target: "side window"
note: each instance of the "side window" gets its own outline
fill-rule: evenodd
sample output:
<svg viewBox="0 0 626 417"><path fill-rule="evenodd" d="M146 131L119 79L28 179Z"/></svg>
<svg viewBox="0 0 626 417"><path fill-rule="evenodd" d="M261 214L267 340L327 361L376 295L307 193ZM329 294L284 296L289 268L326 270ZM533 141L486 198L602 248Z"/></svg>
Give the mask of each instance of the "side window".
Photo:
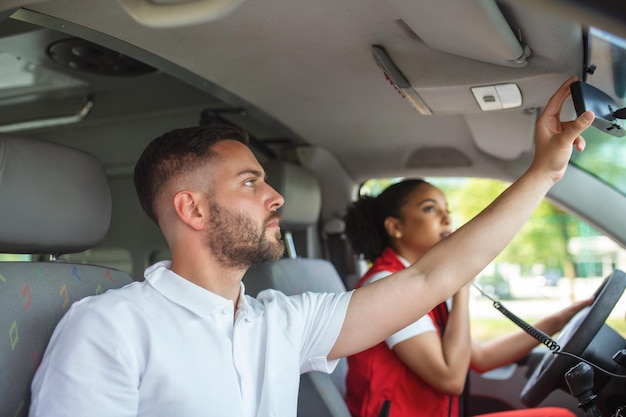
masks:
<svg viewBox="0 0 626 417"><path fill-rule="evenodd" d="M104 248L94 248L78 253L65 254L60 257L72 263L98 265L127 272L131 276L133 272L133 261L130 251L125 248L119 247L108 247ZM19 262L44 261L48 259L48 256L44 255L16 254L0 254L0 262ZM152 251L148 257L148 265L164 260L171 259L171 254L168 248L160 248Z"/></svg>
<svg viewBox="0 0 626 417"><path fill-rule="evenodd" d="M626 270L626 250L588 224L544 200L529 220L503 252L475 278L475 284L518 316L529 322L535 321L545 314L560 309L575 300L587 298L614 269ZM425 178L429 182L442 190L446 196L454 228L458 228L471 219L496 198L509 184L497 180L469 178ZM493 302L473 288L470 304L473 337L477 340L490 340L518 328L492 306ZM624 316L626 297L622 298L608 320L608 324L622 335L626 335L626 321ZM376 195L401 178L368 180L360 189L361 195Z"/></svg>
<svg viewBox="0 0 626 417"><path fill-rule="evenodd" d="M19 262L17 261L27 262L32 260L32 255L26 254L0 254L0 262L15 262L13 261Z"/></svg>
<svg viewBox="0 0 626 417"><path fill-rule="evenodd" d="M93 248L83 252L63 255L63 258L69 262L76 263L99 265L123 271L132 274L132 258L130 253L127 249L118 247L112 248Z"/></svg>

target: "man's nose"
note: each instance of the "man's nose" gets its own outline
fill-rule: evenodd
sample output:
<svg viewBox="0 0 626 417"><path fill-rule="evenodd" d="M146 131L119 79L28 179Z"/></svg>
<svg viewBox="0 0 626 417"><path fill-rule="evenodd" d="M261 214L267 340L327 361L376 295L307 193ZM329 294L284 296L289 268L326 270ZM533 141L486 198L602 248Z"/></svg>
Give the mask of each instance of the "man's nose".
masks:
<svg viewBox="0 0 626 417"><path fill-rule="evenodd" d="M282 195L279 193L272 187L268 185L268 186L270 190L271 194L270 198L268 198L269 207L270 211L275 211L279 209L279 208L283 206L285 201Z"/></svg>

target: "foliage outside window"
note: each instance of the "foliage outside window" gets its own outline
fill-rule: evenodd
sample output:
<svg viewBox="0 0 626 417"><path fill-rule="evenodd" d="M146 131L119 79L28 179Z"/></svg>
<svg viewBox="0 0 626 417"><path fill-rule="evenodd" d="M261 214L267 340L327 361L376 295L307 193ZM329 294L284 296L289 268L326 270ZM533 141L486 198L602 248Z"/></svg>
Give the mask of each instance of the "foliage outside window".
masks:
<svg viewBox="0 0 626 417"><path fill-rule="evenodd" d="M551 271L553 275L558 272L565 277L590 277L607 275L619 264L621 252L617 246L608 244L609 248L601 253L593 255L594 243L605 237L590 226L552 204L548 200L544 200L513 240L495 260L495 264L513 264L519 266L521 275L529 275ZM446 196L455 228L458 228L475 216L505 190L509 184L500 181L475 178L426 178L429 182L442 190ZM401 180L401 178L369 180L361 189L361 194L377 195L389 185ZM585 249L580 248L581 241L588 242Z"/></svg>
<svg viewBox="0 0 626 417"><path fill-rule="evenodd" d="M573 300L589 296L603 278L607 276L616 268L624 270L626 263L626 251L618 245L586 223L544 200L512 241L494 261L480 273L475 282L497 299L504 300L513 312L528 321L535 321L543 313L555 311ZM458 228L475 216L505 190L509 184L496 180L473 178L424 178L442 190L446 196L454 227ZM491 302L483 297L476 291L471 302L472 320L472 334L479 340L487 340L515 329L515 325L503 317L490 306ZM361 188L360 195L376 196L391 184L403 178L370 179ZM612 327L626 335L626 323L622 314L610 318Z"/></svg>

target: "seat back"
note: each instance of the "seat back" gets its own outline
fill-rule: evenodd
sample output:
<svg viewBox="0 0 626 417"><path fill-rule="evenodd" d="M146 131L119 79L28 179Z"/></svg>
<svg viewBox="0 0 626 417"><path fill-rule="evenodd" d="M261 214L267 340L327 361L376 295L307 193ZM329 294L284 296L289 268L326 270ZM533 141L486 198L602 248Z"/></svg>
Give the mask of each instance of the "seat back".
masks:
<svg viewBox="0 0 626 417"><path fill-rule="evenodd" d="M101 165L93 156L77 150L49 143L21 138L0 136L0 249L0 253L12 254L58 255L89 249L103 239L108 229L111 215L111 198L107 180ZM68 263L53 255L56 261L20 262L0 262L0 416L27 416L30 402L30 383L42 357L55 326L73 302L89 295L96 295L132 282L131 278L127 273L103 267Z"/></svg>
<svg viewBox="0 0 626 417"><path fill-rule="evenodd" d="M244 283L248 294L255 296L262 290L270 288L279 290L287 295L293 295L305 292L341 292L346 291L344 284L332 263L326 260L300 257L294 252L290 254L290 258L284 258L277 261L254 265L244 276ZM285 204L281 209L282 220L281 225L287 241L289 232L314 227L320 212L321 200L319 186L314 176L299 166L283 162L273 161L265 167L268 177L268 182L285 197ZM335 371L330 375L319 372L309 372L301 376L298 406L298 417L351 417L344 400L347 359L341 359ZM289 251L296 251L293 247Z"/></svg>

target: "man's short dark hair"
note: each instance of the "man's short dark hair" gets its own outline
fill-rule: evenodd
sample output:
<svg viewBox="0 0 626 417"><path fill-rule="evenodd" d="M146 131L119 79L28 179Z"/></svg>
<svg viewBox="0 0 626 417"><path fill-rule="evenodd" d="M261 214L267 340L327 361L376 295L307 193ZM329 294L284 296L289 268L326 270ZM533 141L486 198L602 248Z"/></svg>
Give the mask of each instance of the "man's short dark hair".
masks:
<svg viewBox="0 0 626 417"><path fill-rule="evenodd" d="M155 206L155 201L165 185L174 177L194 171L215 156L213 145L224 140L235 140L248 145L249 138L246 132L236 127L227 125L209 125L177 129L170 131L155 139L146 147L135 166L134 175L134 182L137 194L142 207L149 217L158 224Z"/></svg>

